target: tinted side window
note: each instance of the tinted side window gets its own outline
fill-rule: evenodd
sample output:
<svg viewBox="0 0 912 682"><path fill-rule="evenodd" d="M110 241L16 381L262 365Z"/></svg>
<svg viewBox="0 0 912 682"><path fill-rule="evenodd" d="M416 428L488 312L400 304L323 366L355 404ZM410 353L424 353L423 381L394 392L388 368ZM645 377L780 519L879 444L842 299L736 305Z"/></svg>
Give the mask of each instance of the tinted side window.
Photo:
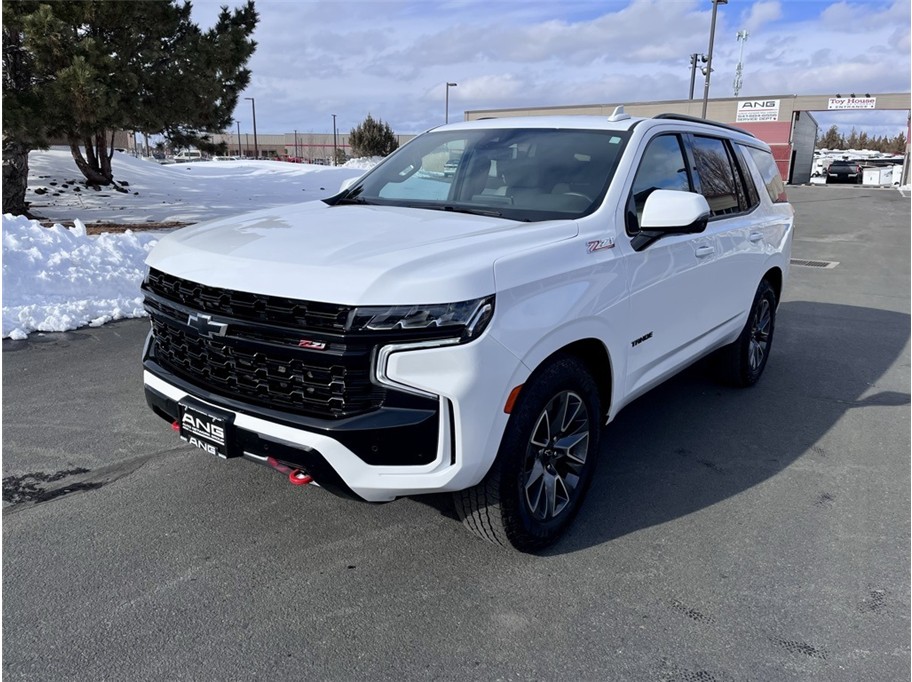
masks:
<svg viewBox="0 0 912 682"><path fill-rule="evenodd" d="M743 182L746 189L749 210L759 205L760 200L756 185L750 170L750 166L746 156L747 153L746 148L740 145L735 145L735 156L736 164L740 169Z"/></svg>
<svg viewBox="0 0 912 682"><path fill-rule="evenodd" d="M770 152L752 147L744 147L760 172L771 200L775 203L780 203L787 202L787 198L785 190L785 184L780 175L777 165Z"/></svg>
<svg viewBox="0 0 912 682"><path fill-rule="evenodd" d="M739 198L739 189L725 143L721 139L697 136L693 136L693 153L700 184L701 192L709 205L712 216L716 216L737 213L742 210Z"/></svg>
<svg viewBox="0 0 912 682"><path fill-rule="evenodd" d="M635 176L628 206L627 227L629 232L634 233L639 230L639 224L647 197L656 189L662 189L680 191L691 191L691 185L681 143L677 135L661 135L650 141L644 153Z"/></svg>

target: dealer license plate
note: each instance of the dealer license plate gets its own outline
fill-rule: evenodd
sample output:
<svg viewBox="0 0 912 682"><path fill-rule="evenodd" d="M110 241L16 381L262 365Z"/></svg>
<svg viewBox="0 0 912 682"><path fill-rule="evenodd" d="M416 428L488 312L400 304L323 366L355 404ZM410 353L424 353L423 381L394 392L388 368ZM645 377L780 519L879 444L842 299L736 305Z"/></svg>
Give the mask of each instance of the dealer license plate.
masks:
<svg viewBox="0 0 912 682"><path fill-rule="evenodd" d="M210 454L223 458L235 456L233 452L233 414L217 410L191 399L187 398L179 402L179 412L180 438Z"/></svg>

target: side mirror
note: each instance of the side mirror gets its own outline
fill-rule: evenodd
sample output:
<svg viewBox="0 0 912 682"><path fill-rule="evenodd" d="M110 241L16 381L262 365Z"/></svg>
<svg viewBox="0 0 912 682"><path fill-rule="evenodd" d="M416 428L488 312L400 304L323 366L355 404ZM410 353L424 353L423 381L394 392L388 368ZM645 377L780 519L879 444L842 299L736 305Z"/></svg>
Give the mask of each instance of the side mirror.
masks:
<svg viewBox="0 0 912 682"><path fill-rule="evenodd" d="M673 234L689 234L702 232L706 226L711 210L704 196L696 193L657 189L650 194L646 201L640 221L640 231L631 242L635 251L641 251L662 236Z"/></svg>
<svg viewBox="0 0 912 682"><path fill-rule="evenodd" d="M348 178L341 183L339 190L339 192L345 191L355 184L360 177L359 175L354 177Z"/></svg>
<svg viewBox="0 0 912 682"><path fill-rule="evenodd" d="M646 200L640 224L641 230L668 233L685 233L698 232L705 228L705 223L711 213L710 208L704 196L696 193L658 189L652 192Z"/></svg>

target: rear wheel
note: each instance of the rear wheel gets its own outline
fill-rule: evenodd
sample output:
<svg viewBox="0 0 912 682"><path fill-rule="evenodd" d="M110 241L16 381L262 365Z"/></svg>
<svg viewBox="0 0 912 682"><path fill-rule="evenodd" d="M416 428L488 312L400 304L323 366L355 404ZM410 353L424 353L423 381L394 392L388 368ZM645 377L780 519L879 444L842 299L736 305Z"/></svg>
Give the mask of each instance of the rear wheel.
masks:
<svg viewBox="0 0 912 682"><path fill-rule="evenodd" d="M488 474L477 486L454 494L457 510L464 523L473 533L486 540L523 551L535 551L551 544L559 538L578 511L594 473L600 433L600 405L598 389L585 364L575 357L561 356L548 363L525 385L511 415L497 457Z"/></svg>
<svg viewBox="0 0 912 682"><path fill-rule="evenodd" d="M736 341L718 351L716 359L721 380L730 385L741 387L752 386L758 381L765 368L772 345L777 302L775 292L769 282L764 279L758 287L745 327Z"/></svg>

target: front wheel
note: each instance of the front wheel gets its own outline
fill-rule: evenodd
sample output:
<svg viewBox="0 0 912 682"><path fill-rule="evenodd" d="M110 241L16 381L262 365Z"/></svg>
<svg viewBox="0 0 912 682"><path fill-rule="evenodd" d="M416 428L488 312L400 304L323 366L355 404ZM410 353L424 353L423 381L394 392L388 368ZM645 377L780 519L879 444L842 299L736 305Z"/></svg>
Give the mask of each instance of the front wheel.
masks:
<svg viewBox="0 0 912 682"><path fill-rule="evenodd" d="M772 345L777 304L775 292L769 282L765 280L760 283L754 298L746 324L737 340L719 350L716 358L720 377L724 383L739 387L748 387L757 383L765 368Z"/></svg>
<svg viewBox="0 0 912 682"><path fill-rule="evenodd" d="M510 418L496 459L484 480L474 487L454 494L457 511L464 523L473 533L486 540L528 552L548 546L559 538L578 511L593 476L598 451L600 430L600 404L598 388L585 364L573 356L560 356L548 363L524 386Z"/></svg>

